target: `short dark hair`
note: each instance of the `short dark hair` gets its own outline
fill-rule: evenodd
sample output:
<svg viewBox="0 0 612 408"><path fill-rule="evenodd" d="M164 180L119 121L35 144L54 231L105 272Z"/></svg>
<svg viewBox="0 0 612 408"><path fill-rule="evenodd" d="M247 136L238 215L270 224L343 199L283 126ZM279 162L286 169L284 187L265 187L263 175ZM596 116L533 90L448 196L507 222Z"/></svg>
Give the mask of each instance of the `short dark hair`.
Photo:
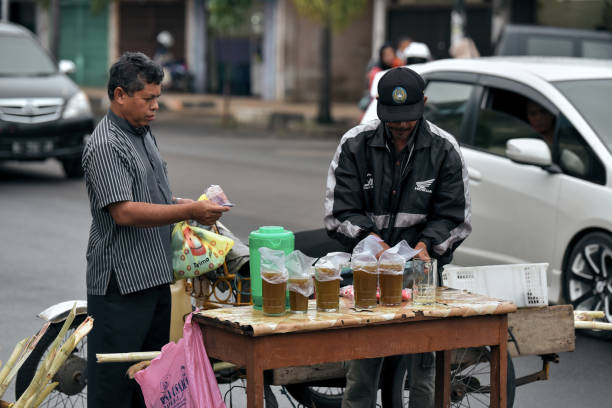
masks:
<svg viewBox="0 0 612 408"><path fill-rule="evenodd" d="M162 82L164 75L162 67L147 56L141 52L126 52L110 67L107 90L110 100L114 100L114 91L117 87L121 87L130 97L135 92L144 89L145 83L158 85Z"/></svg>

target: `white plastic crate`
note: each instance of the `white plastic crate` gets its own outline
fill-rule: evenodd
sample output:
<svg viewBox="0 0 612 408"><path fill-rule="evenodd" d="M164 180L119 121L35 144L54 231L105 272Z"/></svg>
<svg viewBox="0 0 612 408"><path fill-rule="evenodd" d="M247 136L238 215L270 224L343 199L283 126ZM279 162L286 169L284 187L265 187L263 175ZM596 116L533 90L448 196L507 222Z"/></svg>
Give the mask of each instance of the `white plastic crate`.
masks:
<svg viewBox="0 0 612 408"><path fill-rule="evenodd" d="M548 296L546 274L549 263L536 263L534 264L516 264L470 267L462 267L447 265L442 274L443 285L448 287L465 290L495 298L511 301L520 307L548 306Z"/></svg>

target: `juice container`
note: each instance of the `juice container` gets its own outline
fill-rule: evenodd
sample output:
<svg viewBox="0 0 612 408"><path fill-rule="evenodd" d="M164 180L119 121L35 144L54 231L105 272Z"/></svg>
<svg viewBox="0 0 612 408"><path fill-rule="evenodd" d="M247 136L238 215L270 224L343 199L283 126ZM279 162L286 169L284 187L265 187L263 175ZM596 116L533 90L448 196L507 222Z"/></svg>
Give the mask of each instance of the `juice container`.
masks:
<svg viewBox="0 0 612 408"><path fill-rule="evenodd" d="M262 281L260 273L260 254L258 250L261 246L277 250L283 250L288 256L294 249L294 236L292 232L283 228L282 226L262 226L257 230L250 233L249 238L250 266L251 292L254 308L258 310L262 310ZM286 304L289 305L289 295L287 290L286 297Z"/></svg>

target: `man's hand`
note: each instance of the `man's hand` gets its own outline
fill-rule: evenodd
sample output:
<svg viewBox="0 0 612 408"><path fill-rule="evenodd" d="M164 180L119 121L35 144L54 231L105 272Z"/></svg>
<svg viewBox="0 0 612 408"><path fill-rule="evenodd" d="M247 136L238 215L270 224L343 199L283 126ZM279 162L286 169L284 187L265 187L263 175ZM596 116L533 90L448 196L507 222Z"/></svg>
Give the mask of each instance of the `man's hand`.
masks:
<svg viewBox="0 0 612 408"><path fill-rule="evenodd" d="M231 209L228 207L219 205L211 201L207 200L203 200L201 201L193 202L188 204L191 208L191 212L190 219L192 219L203 225L212 225L221 217L223 213L228 211Z"/></svg>
<svg viewBox="0 0 612 408"><path fill-rule="evenodd" d="M416 250L422 250L415 257L416 259L420 259L421 260L426 261L430 260L430 257L428 253L426 244L423 242L418 242L416 246L415 247Z"/></svg>
<svg viewBox="0 0 612 408"><path fill-rule="evenodd" d="M383 252L391 248L390 247L390 246L384 242L380 236L373 232L369 234L375 237L376 237L379 243L382 247L383 249L376 254L376 258L379 259Z"/></svg>

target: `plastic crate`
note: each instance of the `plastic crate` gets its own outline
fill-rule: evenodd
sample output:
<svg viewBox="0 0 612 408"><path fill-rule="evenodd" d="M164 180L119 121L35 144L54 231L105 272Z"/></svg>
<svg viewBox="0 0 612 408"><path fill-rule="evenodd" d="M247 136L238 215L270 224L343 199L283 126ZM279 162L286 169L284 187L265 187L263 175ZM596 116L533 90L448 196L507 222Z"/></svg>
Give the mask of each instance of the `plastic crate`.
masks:
<svg viewBox="0 0 612 408"><path fill-rule="evenodd" d="M500 299L512 301L519 307L532 307L548 305L548 297L546 273L548 268L548 263L537 263L533 264L516 264L470 267L446 266L442 274L443 286L459 289Z"/></svg>

